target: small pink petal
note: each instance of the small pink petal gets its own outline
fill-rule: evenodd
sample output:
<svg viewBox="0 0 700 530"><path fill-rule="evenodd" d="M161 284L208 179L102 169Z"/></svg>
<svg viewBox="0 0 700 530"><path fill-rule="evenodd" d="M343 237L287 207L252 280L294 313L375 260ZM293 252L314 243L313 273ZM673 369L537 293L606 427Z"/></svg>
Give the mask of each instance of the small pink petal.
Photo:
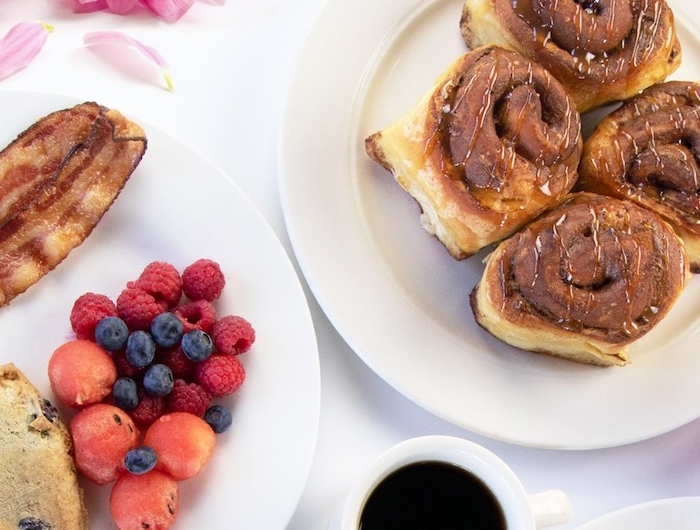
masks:
<svg viewBox="0 0 700 530"><path fill-rule="evenodd" d="M73 5L73 9L74 13L88 13L103 10L108 8L107 1L105 0L74 0Z"/></svg>
<svg viewBox="0 0 700 530"><path fill-rule="evenodd" d="M157 17L168 22L174 22L180 19L189 9L193 4L195 0L143 0L143 2L149 10L153 12Z"/></svg>
<svg viewBox="0 0 700 530"><path fill-rule="evenodd" d="M119 31L113 30L103 30L86 33L83 38L83 42L87 45L114 44L133 47L160 68L168 89L172 91L173 85L168 70L168 64L162 56L153 48Z"/></svg>
<svg viewBox="0 0 700 530"><path fill-rule="evenodd" d="M108 9L114 13L119 14L125 14L135 7L138 4L138 0L106 0L107 5Z"/></svg>
<svg viewBox="0 0 700 530"><path fill-rule="evenodd" d="M6 78L29 65L42 49L45 43L49 33L53 31L53 26L39 22L29 21L19 23L12 27L6 35L0 42L0 79Z"/></svg>

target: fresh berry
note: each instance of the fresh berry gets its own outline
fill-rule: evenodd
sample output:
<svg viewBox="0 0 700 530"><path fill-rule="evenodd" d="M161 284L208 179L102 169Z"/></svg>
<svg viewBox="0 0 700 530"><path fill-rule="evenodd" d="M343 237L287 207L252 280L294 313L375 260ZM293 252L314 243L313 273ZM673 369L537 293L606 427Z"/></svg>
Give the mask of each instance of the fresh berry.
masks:
<svg viewBox="0 0 700 530"><path fill-rule="evenodd" d="M80 296L74 303L70 316L71 327L75 333L77 338L82 339L93 340L95 329L99 321L108 316L117 316L117 309L113 301L105 295L88 292Z"/></svg>
<svg viewBox="0 0 700 530"><path fill-rule="evenodd" d="M178 271L172 264L162 261L155 261L146 266L137 280L128 284L127 287L135 287L150 294L157 300L161 300L166 303L168 308L176 307L182 295L182 279Z"/></svg>
<svg viewBox="0 0 700 530"><path fill-rule="evenodd" d="M183 286L183 293L191 300L203 300L212 301L219 298L225 285L225 278L218 263L208 259L199 259L184 269L182 274Z"/></svg>
<svg viewBox="0 0 700 530"><path fill-rule="evenodd" d="M101 401L111 393L112 386L117 378L116 366L109 355L95 343L85 339L76 339L63 344L54 351L48 363L48 374L51 387L56 396L65 404L74 407L80 407Z"/></svg>
<svg viewBox="0 0 700 530"><path fill-rule="evenodd" d="M112 389L112 394L115 404L124 411L131 411L139 404L138 390L138 386L134 379L127 377L120 377L115 382Z"/></svg>
<svg viewBox="0 0 700 530"><path fill-rule="evenodd" d="M145 367L139 368L133 366L127 359L125 350L120 350L111 353L111 355L117 369L118 376L124 376L129 377L137 381L141 380L146 368Z"/></svg>
<svg viewBox="0 0 700 530"><path fill-rule="evenodd" d="M171 369L165 365L157 363L150 366L145 373L142 381L143 387L148 394L159 396L166 396L172 391L174 384L174 378Z"/></svg>
<svg viewBox="0 0 700 530"><path fill-rule="evenodd" d="M140 476L129 473L122 474L113 486L110 496L110 512L118 530L166 530L171 528L176 519L179 509L179 490L177 482L165 473L153 470Z"/></svg>
<svg viewBox="0 0 700 530"><path fill-rule="evenodd" d="M209 407L205 412L203 418L217 434L224 432L229 429L232 424L232 414L227 408L217 404Z"/></svg>
<svg viewBox="0 0 700 530"><path fill-rule="evenodd" d="M212 330L212 337L215 346L220 353L239 354L247 352L255 341L255 332L253 327L247 320L242 317L234 315L229 315L223 317L217 321Z"/></svg>
<svg viewBox="0 0 700 530"><path fill-rule="evenodd" d="M198 364L195 369L195 380L210 394L214 397L222 397L233 393L240 388L245 379L245 371L243 366L238 357L225 354L214 354L204 361Z"/></svg>
<svg viewBox="0 0 700 530"><path fill-rule="evenodd" d="M122 291L117 299L116 305L118 314L126 323L130 330L148 330L153 319L159 314L167 310L167 302L160 300L156 300L154 296L140 289L128 287Z"/></svg>
<svg viewBox="0 0 700 530"><path fill-rule="evenodd" d="M151 425L146 432L144 438L144 444L153 448L158 456L158 462L157 469L161 469L167 472L178 481L195 476L209 460L214 448L216 435L212 429L202 418L186 412L174 412L164 415Z"/></svg>
<svg viewBox="0 0 700 530"><path fill-rule="evenodd" d="M182 349L181 345L177 345L177 346L158 352L157 356L158 362L166 365L172 370L173 374L176 379L190 379L194 371L195 363L189 359L187 357Z"/></svg>
<svg viewBox="0 0 700 530"><path fill-rule="evenodd" d="M126 323L120 318L116 316L107 316L99 321L95 329L94 336L96 342L104 349L108 351L116 351L121 349L125 346L129 333Z"/></svg>
<svg viewBox="0 0 700 530"><path fill-rule="evenodd" d="M73 441L76 466L87 478L98 484L106 484L116 479L123 468L124 455L138 444L139 431L127 413L115 406L103 403L99 403L80 410L70 422L70 430Z"/></svg>
<svg viewBox="0 0 700 530"><path fill-rule="evenodd" d="M125 355L128 362L133 366L137 368L142 368L147 366L152 363L155 357L156 348L156 344L153 338L148 332L141 330L136 330L129 335L127 341Z"/></svg>
<svg viewBox="0 0 700 530"><path fill-rule="evenodd" d="M213 352L213 342L210 335L207 333L198 329L195 329L188 332L183 335L181 343L183 351L187 357L194 362L199 363L210 357Z"/></svg>
<svg viewBox="0 0 700 530"><path fill-rule="evenodd" d="M165 398L162 396L153 396L143 391L139 393L139 402L137 406L128 413L138 427L144 429L148 427L165 413Z"/></svg>
<svg viewBox="0 0 700 530"><path fill-rule="evenodd" d="M155 468L157 461L157 456L153 448L143 445L127 451L124 460L125 469L131 473L138 475L146 473Z"/></svg>
<svg viewBox="0 0 700 530"><path fill-rule="evenodd" d="M175 314L179 316L183 323L185 333L194 329L199 329L208 333L212 331L217 321L217 315L216 310L211 302L204 300L198 300L196 301L188 302L180 306L174 310Z"/></svg>
<svg viewBox="0 0 700 530"><path fill-rule="evenodd" d="M170 412L188 412L197 416L202 416L211 404L212 398L199 384L193 382L189 383L182 379L176 379L174 385L172 392L166 397L166 410Z"/></svg>
<svg viewBox="0 0 700 530"><path fill-rule="evenodd" d="M158 345L168 348L177 345L182 337L184 330L183 322L173 313L167 311L156 316L151 323L150 329L152 337Z"/></svg>

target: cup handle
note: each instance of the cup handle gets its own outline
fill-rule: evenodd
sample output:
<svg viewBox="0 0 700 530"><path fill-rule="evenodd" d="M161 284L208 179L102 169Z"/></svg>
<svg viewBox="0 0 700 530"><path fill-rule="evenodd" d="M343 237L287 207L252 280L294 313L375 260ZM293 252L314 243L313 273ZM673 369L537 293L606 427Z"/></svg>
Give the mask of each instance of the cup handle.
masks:
<svg viewBox="0 0 700 530"><path fill-rule="evenodd" d="M569 499L566 494L559 490L548 490L537 493L528 495L528 500L531 507L536 528L539 529L564 523L570 520L571 516L571 504Z"/></svg>

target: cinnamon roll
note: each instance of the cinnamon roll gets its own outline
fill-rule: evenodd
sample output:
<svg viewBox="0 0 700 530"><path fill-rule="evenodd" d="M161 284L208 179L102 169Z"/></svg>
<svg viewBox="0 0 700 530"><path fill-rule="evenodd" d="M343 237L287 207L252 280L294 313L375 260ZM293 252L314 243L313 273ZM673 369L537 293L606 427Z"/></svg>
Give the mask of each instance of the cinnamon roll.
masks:
<svg viewBox="0 0 700 530"><path fill-rule="evenodd" d="M484 47L465 54L452 63L416 106L391 125L367 138L365 144L368 155L392 173L397 181L420 205L422 226L439 239L455 259L464 259L489 244L507 237L570 191L575 182L582 148L580 117L562 86L543 67L516 53L495 47Z"/></svg>
<svg viewBox="0 0 700 530"><path fill-rule="evenodd" d="M518 348L560 357L579 362L607 366L628 364L628 346L651 330L668 312L685 286L689 273L683 245L673 230L660 216L631 202L589 193L572 193L556 208L543 215L500 245L488 258L483 276L471 294L471 306L478 323L499 339Z"/></svg>
<svg viewBox="0 0 700 530"><path fill-rule="evenodd" d="M516 50L547 68L568 89L580 113L609 102L628 98L651 85L665 80L667 76L678 68L681 58L681 49L675 30L673 13L664 0L465 0L460 25L464 41L471 47L494 44Z"/></svg>
<svg viewBox="0 0 700 530"><path fill-rule="evenodd" d="M583 189L631 200L660 214L674 227L685 243L691 270L700 273L700 83L673 81L651 87L623 104L620 108L603 118L585 144L580 170L580 185Z"/></svg>

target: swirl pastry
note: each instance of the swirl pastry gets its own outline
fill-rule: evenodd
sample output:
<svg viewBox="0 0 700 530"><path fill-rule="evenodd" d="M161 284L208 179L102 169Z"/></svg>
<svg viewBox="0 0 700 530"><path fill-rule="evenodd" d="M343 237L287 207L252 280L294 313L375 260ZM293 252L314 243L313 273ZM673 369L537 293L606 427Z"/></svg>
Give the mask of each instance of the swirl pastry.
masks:
<svg viewBox="0 0 700 530"><path fill-rule="evenodd" d="M507 237L570 191L576 180L582 145L579 116L564 89L545 69L516 53L495 47L485 47L467 53L452 63L416 106L393 124L367 138L365 144L368 155L394 174L395 179L421 206L423 227L437 237L455 259L464 259L489 244Z"/></svg>
<svg viewBox="0 0 700 530"><path fill-rule="evenodd" d="M584 146L584 153L580 168L581 189L631 200L660 214L674 227L685 243L691 270L700 273L700 83L672 81L650 87L639 95L625 102L621 107L602 119Z"/></svg>
<svg viewBox="0 0 700 530"><path fill-rule="evenodd" d="M681 58L680 44L676 36L673 13L664 0L465 0L460 25L465 42L471 47L494 44L516 50L547 68L568 89L580 113L609 102L628 98L649 86L662 81L679 66Z"/></svg>
<svg viewBox="0 0 700 530"><path fill-rule="evenodd" d="M589 193L582 192L569 195L561 205L543 215L500 245L488 258L483 276L471 294L472 309L478 323L499 339L518 348L560 357L579 362L607 366L628 364L627 346L648 332L666 315L685 286L689 273L683 245L673 230L660 216L631 202Z"/></svg>

